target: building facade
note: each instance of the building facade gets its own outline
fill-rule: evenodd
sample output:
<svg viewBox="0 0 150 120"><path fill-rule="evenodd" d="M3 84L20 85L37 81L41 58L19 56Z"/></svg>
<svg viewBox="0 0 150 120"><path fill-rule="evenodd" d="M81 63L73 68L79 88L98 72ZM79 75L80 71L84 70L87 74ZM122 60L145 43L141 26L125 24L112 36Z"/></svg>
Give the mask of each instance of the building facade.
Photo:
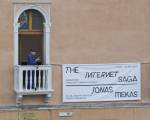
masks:
<svg viewBox="0 0 150 120"><path fill-rule="evenodd" d="M150 49L149 45L150 43L150 22L150 1L148 0L69 0L1 0L0 7L0 66L1 64L0 73L0 120L7 120L59 120L67 119L74 120L125 120L148 120L150 111L150 97L149 93L150 89L149 81L150 75L150 57L149 53ZM139 63L141 66L141 100L118 101L76 102L63 102L63 77L62 64L109 64L111 63ZM26 56L31 49L35 50L40 58L39 64L35 66L27 65Z"/></svg>

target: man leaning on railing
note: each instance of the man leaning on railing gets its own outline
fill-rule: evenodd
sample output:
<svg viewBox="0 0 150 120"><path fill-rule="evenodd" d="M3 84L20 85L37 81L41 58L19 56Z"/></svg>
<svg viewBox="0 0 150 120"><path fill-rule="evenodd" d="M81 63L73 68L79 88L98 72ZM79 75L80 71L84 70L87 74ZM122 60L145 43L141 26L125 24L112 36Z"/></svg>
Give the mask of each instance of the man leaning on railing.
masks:
<svg viewBox="0 0 150 120"><path fill-rule="evenodd" d="M27 57L27 65L38 65L39 60L40 61L39 57L36 56L36 52L34 50L30 50L30 52ZM28 80L27 89L31 89L31 86L33 90L34 88L36 90L35 86L33 85L35 85L34 82L37 82L33 80L35 79L35 72L33 69L31 74L31 71L28 71ZM30 80L31 76L30 78L31 75L32 73L32 82ZM38 73L38 71L36 71L36 76ZM33 84L31 85L30 86L31 83ZM36 84L37 84L38 83L36 83Z"/></svg>
<svg viewBox="0 0 150 120"><path fill-rule="evenodd" d="M30 52L27 57L27 65L37 65L37 62L40 61L39 57L36 57L36 52L32 50L30 50Z"/></svg>

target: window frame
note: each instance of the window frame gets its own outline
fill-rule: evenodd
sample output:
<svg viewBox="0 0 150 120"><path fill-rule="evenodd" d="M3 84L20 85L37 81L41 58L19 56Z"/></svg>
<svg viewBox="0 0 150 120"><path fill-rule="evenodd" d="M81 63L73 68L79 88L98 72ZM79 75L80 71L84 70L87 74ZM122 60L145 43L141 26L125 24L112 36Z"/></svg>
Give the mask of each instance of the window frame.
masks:
<svg viewBox="0 0 150 120"><path fill-rule="evenodd" d="M32 32L34 33L35 32L41 32L42 34L43 30L43 26L41 29L34 29L33 26L33 15L34 11L38 12L38 14L40 14L43 20L42 21L44 24L44 18L42 14L38 11L34 9L30 9L30 10L23 11L26 12L26 13L28 17L28 25L27 23L28 27L26 28L22 28L20 29L19 27L19 33L29 32L33 33ZM20 16L19 15L19 17L20 17Z"/></svg>
<svg viewBox="0 0 150 120"><path fill-rule="evenodd" d="M32 9L35 10L39 11L43 16L44 18L45 24L44 22L43 33L44 35L43 44L44 42L43 47L43 56L44 56L43 60L44 60L43 62L46 66L46 64L50 64L50 29L51 25L50 20L50 15L47 13L49 12L43 9L37 5L33 5L27 4L29 5L26 5L22 7L19 9L18 9L17 13L14 17L14 65L19 65L19 26L20 24L18 22L19 17L24 11ZM41 34L40 31L35 30L31 31L36 34ZM24 31L23 33L22 31L22 34L26 34L27 32L28 31Z"/></svg>

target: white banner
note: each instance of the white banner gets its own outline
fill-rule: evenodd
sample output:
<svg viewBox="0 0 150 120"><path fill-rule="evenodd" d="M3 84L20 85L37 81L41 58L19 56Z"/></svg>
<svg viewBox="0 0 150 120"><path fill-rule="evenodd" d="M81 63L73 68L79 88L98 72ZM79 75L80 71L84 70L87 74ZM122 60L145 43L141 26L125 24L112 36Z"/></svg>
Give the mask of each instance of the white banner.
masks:
<svg viewBox="0 0 150 120"><path fill-rule="evenodd" d="M140 100L141 98L141 92L140 73L141 75L140 68L140 64L138 63L130 63L126 64L64 64L63 67L63 102L78 102L99 101L111 101L130 100Z"/></svg>

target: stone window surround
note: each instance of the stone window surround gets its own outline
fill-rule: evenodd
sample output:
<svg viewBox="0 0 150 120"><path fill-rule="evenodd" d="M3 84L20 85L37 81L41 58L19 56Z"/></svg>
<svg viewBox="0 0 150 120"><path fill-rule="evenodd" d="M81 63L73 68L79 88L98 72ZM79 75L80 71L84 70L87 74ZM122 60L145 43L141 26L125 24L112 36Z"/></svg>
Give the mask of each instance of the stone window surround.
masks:
<svg viewBox="0 0 150 120"><path fill-rule="evenodd" d="M44 9L47 8L46 7L50 7L46 5L50 3L37 3L33 2L29 3L25 2L22 3L14 2L14 23L13 21L14 25L14 65L19 65L19 61L18 57L19 51L19 39L18 34L19 26L18 19L21 14L22 13L27 10L32 9L39 11L43 16L45 20L44 26L44 30L43 35L44 33L43 42L43 50L44 62L45 66L46 64L50 64L50 47L49 49L50 45L50 29L51 25L49 11L47 10L51 8ZM44 7L45 7L45 8L41 8L43 7L41 6L45 5Z"/></svg>
<svg viewBox="0 0 150 120"><path fill-rule="evenodd" d="M50 64L50 31L51 27L50 16L50 4L52 4L48 2L44 2L44 3L40 1L40 2L32 0L30 2L25 0L20 1L22 2L13 2L14 13L13 26L13 32L14 38L13 36L14 50L14 66L18 66L19 64L18 53L19 55L19 28L20 24L18 23L18 19L21 14L25 11L31 9L37 10L38 11L43 15L45 22L43 24L43 52L44 60L43 58L44 65L46 65ZM45 102L47 105L49 98L51 97L52 87L51 80L50 78L49 85L50 89L49 93L45 92L46 96L45 97ZM17 105L20 105L21 103L22 98L24 94L25 93L17 93L16 96L16 101ZM14 73L14 81L15 79L15 72ZM16 85L14 83L14 89ZM39 94L38 92L35 94ZM15 71L15 67L14 70ZM51 79L51 76L50 77Z"/></svg>

